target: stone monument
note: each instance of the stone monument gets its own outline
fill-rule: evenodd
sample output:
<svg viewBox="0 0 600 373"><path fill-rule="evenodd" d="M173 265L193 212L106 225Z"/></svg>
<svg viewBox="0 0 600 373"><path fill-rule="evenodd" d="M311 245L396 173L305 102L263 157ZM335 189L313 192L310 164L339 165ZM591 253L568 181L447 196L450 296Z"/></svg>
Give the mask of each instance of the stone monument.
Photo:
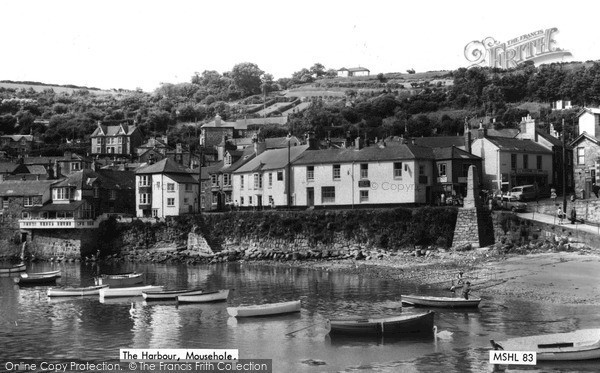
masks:
<svg viewBox="0 0 600 373"><path fill-rule="evenodd" d="M463 206L458 211L452 246L457 247L468 245L472 247L480 247L490 245L494 243L494 235L492 219L489 210L483 207L479 193L479 179L476 166L472 165L468 168L467 189L467 194L463 202Z"/></svg>

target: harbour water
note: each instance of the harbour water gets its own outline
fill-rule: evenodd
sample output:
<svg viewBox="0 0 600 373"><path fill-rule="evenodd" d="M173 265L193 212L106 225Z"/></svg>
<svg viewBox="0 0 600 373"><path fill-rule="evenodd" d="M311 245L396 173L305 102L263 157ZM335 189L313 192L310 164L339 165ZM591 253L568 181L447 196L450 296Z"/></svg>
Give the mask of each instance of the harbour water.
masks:
<svg viewBox="0 0 600 373"><path fill-rule="evenodd" d="M199 266L148 264L128 264L104 266L75 263L36 263L28 265L28 271L35 272L62 269L62 276L57 285L86 286L93 284L93 276L99 273L114 273L134 270L145 274L145 283L163 285L169 289L200 287L207 289L234 289L226 303L178 305L174 302L145 302L141 297L99 301L98 296L48 299L45 286L18 288L10 277L0 278L0 363L31 359L117 361L120 348L153 348L238 349L240 358L273 359L274 372L474 372L515 371L546 372L597 371L597 363L541 363L532 367L493 366L489 364L490 339L498 340L525 335L562 332L597 327L597 308L592 306L533 303L523 299L508 299L497 296L485 296L478 310L436 310L435 322L440 338L391 340L383 338L333 338L328 335L327 318L354 315L393 314L416 311L408 306L401 310L400 295L408 293L443 295L439 289L391 280L370 278L354 274L245 263ZM302 311L298 314L256 319L236 319L228 316L226 306L284 301L302 299Z"/></svg>

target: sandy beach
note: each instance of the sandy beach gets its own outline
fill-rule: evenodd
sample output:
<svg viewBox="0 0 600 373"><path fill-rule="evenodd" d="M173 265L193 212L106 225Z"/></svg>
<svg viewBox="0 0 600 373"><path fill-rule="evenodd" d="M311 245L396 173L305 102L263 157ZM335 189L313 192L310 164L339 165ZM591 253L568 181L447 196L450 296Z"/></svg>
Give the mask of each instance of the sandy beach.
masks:
<svg viewBox="0 0 600 373"><path fill-rule="evenodd" d="M408 281L428 286L433 290L439 289L441 293L451 286L459 271L464 271L463 279L471 281L474 294L484 297L488 294L500 295L537 301L554 303L596 305L600 304L600 254L597 250L591 251L559 252L540 253L508 256L493 254L490 249L484 248L468 252L448 252L425 257L417 257L402 255L359 261L346 259L341 260L287 263L281 265L291 265L330 271L341 271L360 274L365 276Z"/></svg>

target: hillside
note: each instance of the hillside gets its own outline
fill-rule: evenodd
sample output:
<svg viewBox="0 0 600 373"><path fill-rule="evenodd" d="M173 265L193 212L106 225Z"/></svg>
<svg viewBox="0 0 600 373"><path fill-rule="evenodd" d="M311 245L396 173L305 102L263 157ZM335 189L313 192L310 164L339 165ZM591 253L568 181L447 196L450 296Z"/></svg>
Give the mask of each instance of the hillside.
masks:
<svg viewBox="0 0 600 373"><path fill-rule="evenodd" d="M124 92L127 90L102 90L97 88L83 87L72 85L60 85L48 84L37 82L19 82L4 80L0 82L0 88L11 89L16 89L18 90L23 89L27 90L31 89L37 92L42 92L45 90L51 89L57 93L64 93L71 94L75 91L85 90L91 93L98 95L114 94L120 92Z"/></svg>

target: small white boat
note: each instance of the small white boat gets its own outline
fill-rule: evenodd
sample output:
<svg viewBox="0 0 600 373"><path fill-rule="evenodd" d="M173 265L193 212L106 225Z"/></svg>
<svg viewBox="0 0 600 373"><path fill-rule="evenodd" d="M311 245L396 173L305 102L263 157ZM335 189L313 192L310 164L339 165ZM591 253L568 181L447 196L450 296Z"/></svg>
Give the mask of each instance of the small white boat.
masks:
<svg viewBox="0 0 600 373"><path fill-rule="evenodd" d="M220 290L209 292L205 292L200 294L192 295L177 295L177 301L181 303L198 303L213 302L226 301L229 293L229 289Z"/></svg>
<svg viewBox="0 0 600 373"><path fill-rule="evenodd" d="M20 274L20 276L13 279L16 284L23 285L27 285L31 284L35 285L40 284L47 284L54 283L57 278L61 277L61 273L59 269L54 271L43 272L35 273L24 273Z"/></svg>
<svg viewBox="0 0 600 373"><path fill-rule="evenodd" d="M107 285L112 287L127 286L138 284L143 282L143 274L139 273L131 272L133 273L111 274L107 274L99 276L94 278L95 285Z"/></svg>
<svg viewBox="0 0 600 373"><path fill-rule="evenodd" d="M129 297L142 296L143 292L163 291L163 286L147 285L145 286L132 287L118 288L103 288L99 290L99 294L100 298L119 297Z"/></svg>
<svg viewBox="0 0 600 373"><path fill-rule="evenodd" d="M233 307L228 307L227 310L228 314L233 317L248 317L263 316L285 314L295 312L299 312L301 308L301 300L294 301L275 303L265 304Z"/></svg>
<svg viewBox="0 0 600 373"><path fill-rule="evenodd" d="M177 300L178 295L198 295L203 293L203 289L191 289L187 290L176 290L156 292L141 292L144 299L149 301L152 300Z"/></svg>
<svg viewBox="0 0 600 373"><path fill-rule="evenodd" d="M526 351L537 352L537 361L565 361L600 359L600 329L584 329L573 332L532 336L515 338L500 342L490 341L494 349L510 351Z"/></svg>
<svg viewBox="0 0 600 373"><path fill-rule="evenodd" d="M481 300L480 298L465 299L461 297L438 297L430 296L408 295L402 295L401 297L402 303L404 303L416 306L435 307L457 308L461 308L478 307Z"/></svg>
<svg viewBox="0 0 600 373"><path fill-rule="evenodd" d="M6 267L0 268L0 274L8 274L21 272L26 270L26 265L23 263L19 263L21 264L17 264L10 267Z"/></svg>
<svg viewBox="0 0 600 373"><path fill-rule="evenodd" d="M420 334L433 334L434 311L428 311L427 313L415 314L405 314L393 316L359 317L361 316L328 320L331 334L352 334L360 336L377 335L385 335Z"/></svg>
<svg viewBox="0 0 600 373"><path fill-rule="evenodd" d="M107 288L109 285L97 285L99 286L78 287L74 287L66 288L68 287L58 288L49 288L46 294L50 297L73 297L78 296L99 295L100 289Z"/></svg>

